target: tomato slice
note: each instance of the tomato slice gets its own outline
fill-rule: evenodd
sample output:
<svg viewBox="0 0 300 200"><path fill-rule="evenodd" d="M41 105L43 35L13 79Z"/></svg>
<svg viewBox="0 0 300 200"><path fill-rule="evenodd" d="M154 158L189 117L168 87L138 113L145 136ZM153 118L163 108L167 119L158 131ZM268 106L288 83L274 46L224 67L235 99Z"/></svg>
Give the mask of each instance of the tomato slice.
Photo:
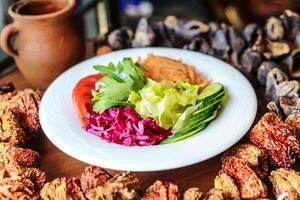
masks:
<svg viewBox="0 0 300 200"><path fill-rule="evenodd" d="M92 97L91 92L94 88L95 90L95 83L103 76L99 74L92 74L94 75L90 75L83 78L77 83L73 90L72 95L73 104L74 104L76 111L78 114L83 124L86 125L84 119L87 115L91 106L91 101Z"/></svg>

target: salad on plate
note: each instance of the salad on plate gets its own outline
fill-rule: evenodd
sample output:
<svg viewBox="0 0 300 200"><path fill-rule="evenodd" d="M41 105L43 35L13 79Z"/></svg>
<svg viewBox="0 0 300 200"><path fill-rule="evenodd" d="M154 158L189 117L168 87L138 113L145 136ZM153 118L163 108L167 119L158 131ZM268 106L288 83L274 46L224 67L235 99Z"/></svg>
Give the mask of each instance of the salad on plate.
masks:
<svg viewBox="0 0 300 200"><path fill-rule="evenodd" d="M118 64L110 63L107 66L99 65L92 66L98 73L83 78L78 82L73 90L73 103L86 131L108 142L128 146L145 146L172 143L179 141L197 134L218 116L225 94L223 84L209 81L192 66L171 58L149 54L145 60L138 59L135 63L131 57L123 58Z"/></svg>

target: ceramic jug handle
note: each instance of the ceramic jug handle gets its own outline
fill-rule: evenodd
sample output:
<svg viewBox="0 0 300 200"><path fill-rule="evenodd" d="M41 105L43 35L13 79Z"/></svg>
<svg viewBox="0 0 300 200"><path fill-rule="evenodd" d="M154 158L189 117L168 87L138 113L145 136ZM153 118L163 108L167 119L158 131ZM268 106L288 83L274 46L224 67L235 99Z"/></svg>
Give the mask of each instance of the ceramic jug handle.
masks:
<svg viewBox="0 0 300 200"><path fill-rule="evenodd" d="M0 40L1 48L2 48L4 52L13 57L19 56L16 50L14 50L10 42L10 37L18 33L18 31L14 24L10 24L6 26L5 26L2 31L0 36Z"/></svg>

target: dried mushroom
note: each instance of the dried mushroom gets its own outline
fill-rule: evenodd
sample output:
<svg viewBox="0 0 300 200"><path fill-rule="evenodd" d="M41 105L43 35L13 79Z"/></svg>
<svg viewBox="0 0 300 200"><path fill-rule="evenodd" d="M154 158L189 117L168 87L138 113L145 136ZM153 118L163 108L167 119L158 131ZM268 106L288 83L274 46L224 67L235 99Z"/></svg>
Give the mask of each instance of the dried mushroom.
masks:
<svg viewBox="0 0 300 200"><path fill-rule="evenodd" d="M266 81L266 88L265 95L268 100L272 100L276 102L278 101L279 97L277 96L277 92L276 90L279 84L283 82L288 80L288 78L286 74L284 72L277 68L274 68L268 73Z"/></svg>
<svg viewBox="0 0 300 200"><path fill-rule="evenodd" d="M6 110L2 115L1 120L2 121L1 124L0 137L0 141L4 143L8 143L14 145L22 145L24 144L26 139L26 135L19 122L19 120L15 114L10 110Z"/></svg>
<svg viewBox="0 0 300 200"><path fill-rule="evenodd" d="M140 187L140 182L138 178L137 178L135 174L127 172L122 172L124 173L117 174L112 178L108 179L104 184L91 189L87 190L85 194L86 198L90 200L105 199L117 199L124 200L139 199L140 197L139 193Z"/></svg>
<svg viewBox="0 0 300 200"><path fill-rule="evenodd" d="M197 37L195 38L188 44L183 47L185 49L189 50L198 51L204 53L208 53L210 49L210 46L207 40L203 37Z"/></svg>
<svg viewBox="0 0 300 200"><path fill-rule="evenodd" d="M81 187L84 193L85 192L88 190L104 184L106 181L112 177L109 173L99 167L95 166L87 166L81 176Z"/></svg>
<svg viewBox="0 0 300 200"><path fill-rule="evenodd" d="M260 28L259 28L257 24L255 24L251 23L253 24L249 24L244 28L243 33L243 35L246 41L247 41L248 47L252 47L254 45L260 44L262 41L262 32Z"/></svg>
<svg viewBox="0 0 300 200"><path fill-rule="evenodd" d="M19 147L13 146L11 145L7 145L5 148L4 152L5 164L16 164L23 167L36 167L39 163L41 158L39 153L33 150Z"/></svg>
<svg viewBox="0 0 300 200"><path fill-rule="evenodd" d="M290 10L285 10L283 14L280 17L285 28L287 38L293 40L295 37L297 33L300 29L300 16L296 13Z"/></svg>
<svg viewBox="0 0 300 200"><path fill-rule="evenodd" d="M149 46L153 44L155 40L155 36L154 32L148 22L146 18L141 18L137 26L134 37L132 41L132 47L145 47Z"/></svg>
<svg viewBox="0 0 300 200"><path fill-rule="evenodd" d="M293 114L300 113L300 98L296 96L291 97L285 96L281 97L280 96L279 102L280 106L284 112L286 116Z"/></svg>
<svg viewBox="0 0 300 200"><path fill-rule="evenodd" d="M214 188L210 190L205 194L205 196L203 200L225 200L225 198L223 194L223 191L219 189Z"/></svg>
<svg viewBox="0 0 300 200"><path fill-rule="evenodd" d="M44 200L58 200L56 199L63 200L85 200L85 198L81 190L80 186L80 182L78 179L74 178L68 178L64 177L62 178L58 178L53 180L53 181L46 183L43 187L40 192L41 198Z"/></svg>
<svg viewBox="0 0 300 200"><path fill-rule="evenodd" d="M248 162L243 159L233 156L228 156L223 159L222 166L222 172L220 173L225 173L233 179L237 186L239 190L241 197L244 198L250 199L251 198L266 197L267 193L267 189L263 182L259 179L255 172L253 171L248 163Z"/></svg>
<svg viewBox="0 0 300 200"><path fill-rule="evenodd" d="M300 155L300 145L294 133L294 129L289 125L281 121L277 114L273 113L266 113L259 121L250 132L250 140L257 146L266 150L268 153L273 164L280 167L289 167L295 163L296 157Z"/></svg>
<svg viewBox="0 0 300 200"><path fill-rule="evenodd" d="M18 177L7 178L0 180L0 199L7 200L15 200L19 199L24 200L39 200L40 198L39 193L34 189L34 185L31 180L17 176Z"/></svg>
<svg viewBox="0 0 300 200"><path fill-rule="evenodd" d="M156 43L162 46L170 47L174 47L175 45L175 36L174 29L170 28L167 26L162 22L158 22L153 26L156 37Z"/></svg>
<svg viewBox="0 0 300 200"><path fill-rule="evenodd" d="M267 44L266 53L265 51L264 56L268 59L274 59L281 58L286 55L289 54L290 50L290 48L288 44L284 42L274 42L268 41Z"/></svg>
<svg viewBox="0 0 300 200"><path fill-rule="evenodd" d="M122 27L119 29L117 29L113 31L109 34L107 38L108 42L109 45L114 49L122 49L131 47L131 42L133 38L133 31L128 27Z"/></svg>
<svg viewBox="0 0 300 200"><path fill-rule="evenodd" d="M296 49L294 49L290 54L283 62L285 64L288 69L290 76L296 78L300 78L300 48Z"/></svg>
<svg viewBox="0 0 300 200"><path fill-rule="evenodd" d="M285 193L285 200L295 200L300 199L300 173L288 168L280 168L276 170L271 172L270 180L273 186L273 191L275 196L278 197L284 193Z"/></svg>
<svg viewBox="0 0 300 200"><path fill-rule="evenodd" d="M223 195L225 198L226 199L236 200L240 200L240 193L237 187L234 182L234 181L231 177L224 173L221 173L215 178L214 183L214 187L223 191Z"/></svg>
<svg viewBox="0 0 300 200"><path fill-rule="evenodd" d="M252 49L249 48L243 52L241 59L241 71L248 75L255 73L257 70L262 61L262 55L258 52L252 50Z"/></svg>
<svg viewBox="0 0 300 200"><path fill-rule="evenodd" d="M279 65L272 61L263 61L258 68L257 73L257 78L258 82L262 85L266 85L266 82L267 76L270 71L275 68L279 68Z"/></svg>
<svg viewBox="0 0 300 200"><path fill-rule="evenodd" d="M183 200L198 200L202 199L203 195L204 195L199 188L195 187L194 187L187 189L183 194Z"/></svg>
<svg viewBox="0 0 300 200"><path fill-rule="evenodd" d="M265 32L268 39L273 40L280 40L284 38L284 27L281 21L281 20L276 17L269 17L267 21L265 27Z"/></svg>
<svg viewBox="0 0 300 200"><path fill-rule="evenodd" d="M264 178L267 175L268 171L268 155L266 151L252 144L249 144L245 143L234 147L225 153L223 158L226 158L226 156L234 156L245 160L249 164L251 168L253 168L256 173L260 178Z"/></svg>
<svg viewBox="0 0 300 200"><path fill-rule="evenodd" d="M177 37L189 42L190 41L194 40L193 39L201 34L207 33L209 30L209 26L198 20L191 20L187 21L184 21L173 28Z"/></svg>
<svg viewBox="0 0 300 200"><path fill-rule="evenodd" d="M146 193L142 199L143 200L178 200L179 198L178 186L172 183L168 182L162 183L164 182L158 181L157 181L147 189Z"/></svg>

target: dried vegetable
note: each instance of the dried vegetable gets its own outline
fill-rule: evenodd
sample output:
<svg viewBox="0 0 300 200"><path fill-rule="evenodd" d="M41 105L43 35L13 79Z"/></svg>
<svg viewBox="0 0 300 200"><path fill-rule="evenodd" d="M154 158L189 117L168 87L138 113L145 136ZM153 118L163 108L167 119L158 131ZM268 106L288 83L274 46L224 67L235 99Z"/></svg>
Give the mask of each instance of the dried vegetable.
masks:
<svg viewBox="0 0 300 200"><path fill-rule="evenodd" d="M300 156L300 117L299 82L288 78L296 79L300 77L299 72L300 16L296 13L288 10L278 17L270 17L263 29L255 24L248 24L242 33L237 32L234 28L222 23L211 23L207 25L199 21L182 21L172 17L151 26L145 19L139 23L138 34L128 28L124 28L113 31L108 35L108 49L114 49L161 44L165 46L177 46L175 41L180 40L185 42L184 48L201 52L216 56L229 62L246 74L253 81L256 76L259 83L266 86L266 96L270 101L268 107L271 112L264 115L250 132L250 142L235 147L227 151L222 158L222 167L214 181L214 187L206 192L196 187L189 188L184 193L174 183L157 181L145 191L141 191L139 178L133 173L125 172L113 175L98 167L92 166L87 167L80 178L58 178L45 184L46 174L37 168L41 156L36 152L26 148L26 144L32 137L37 135L39 129L38 108L42 92L29 89L21 91L16 91L11 83L0 87L0 116L1 120L0 147L0 199L99 199L103 200L122 199L162 199L170 200L182 199L186 200L217 199L234 200L245 199L268 200L267 195L273 191L275 197L279 199L292 200L300 200L300 172L292 169L293 165Z"/></svg>

